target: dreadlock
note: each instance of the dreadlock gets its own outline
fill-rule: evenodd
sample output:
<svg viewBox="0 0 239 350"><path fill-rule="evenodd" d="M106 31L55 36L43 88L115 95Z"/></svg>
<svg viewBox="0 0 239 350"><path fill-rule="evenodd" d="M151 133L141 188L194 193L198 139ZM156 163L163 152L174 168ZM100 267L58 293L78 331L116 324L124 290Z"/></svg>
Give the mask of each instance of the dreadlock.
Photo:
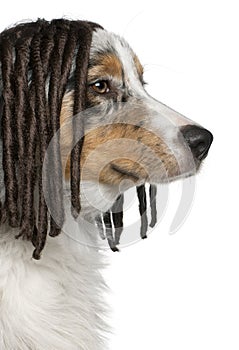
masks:
<svg viewBox="0 0 239 350"><path fill-rule="evenodd" d="M74 99L73 114L75 115L85 109L88 65L90 49L93 31L101 26L91 22L81 21L70 21L63 19L54 20L50 22L40 19L35 22L21 24L6 30L0 34L0 57L3 91L0 101L0 116L2 115L0 127L3 148L2 153L2 163L4 174L5 197L3 204L0 200L0 223L7 222L12 227L19 228L19 232L15 237L30 240L35 247L32 258L40 259L40 255L45 245L47 234L54 237L60 233L64 222L62 167L59 140L60 113L63 97L66 91L69 79L74 81ZM71 152L71 194L72 216L77 217L80 211L80 160L82 147L84 140L84 119L78 123L74 118L72 124L73 142L74 147ZM123 228L123 195L120 195L110 210L98 217L96 221L102 239L106 236L110 247L113 251L117 251ZM46 151L50 141L52 142L51 168L53 172L48 187L51 212L49 212L43 193L43 163ZM147 205L145 188L144 185L137 187L141 220L141 237L145 239L148 226L146 210ZM156 224L156 186L150 186L151 228ZM37 209L35 206L36 198L38 202Z"/></svg>
<svg viewBox="0 0 239 350"><path fill-rule="evenodd" d="M3 146L3 158L2 163L4 171L5 201L0 204L0 221L8 220L9 226L21 228L16 238L22 237L32 241L35 247L33 257L38 260L45 244L48 231L50 236L55 236L59 234L64 222L62 170L59 142L59 135L53 139L53 167L54 171L50 185L53 212L49 213L43 194L42 183L42 171L44 158L49 142L60 126L60 109L71 71L74 58L75 60L74 79L75 83L74 92L74 115L84 110L87 81L87 72L90 48L93 30L99 26L93 23L84 21L70 21L63 19L48 22L44 20L22 24L2 32L0 36L0 57L2 73L3 93L3 106L1 127ZM80 172L79 163L83 140L76 143L77 137L83 134L84 125L82 121L81 130L73 124L73 141L76 145L71 152L71 192L72 212L79 213L80 209L79 196ZM36 213L34 208L35 190L36 184L38 184L38 212ZM46 87L48 83L49 87L48 94Z"/></svg>
<svg viewBox="0 0 239 350"><path fill-rule="evenodd" d="M111 209L102 215L99 215L96 219L96 224L98 228L101 238L103 239L107 238L110 247L113 252L118 251L117 245L120 243L120 238L123 231L123 208L124 198L123 194L121 194L111 208ZM136 187L137 196L139 201L139 211L141 220L140 235L142 239L147 238L148 223L147 212L147 207L146 190L145 185L141 185ZM149 185L149 194L151 213L151 221L149 226L153 228L157 222L156 197L157 193L157 189L156 185Z"/></svg>

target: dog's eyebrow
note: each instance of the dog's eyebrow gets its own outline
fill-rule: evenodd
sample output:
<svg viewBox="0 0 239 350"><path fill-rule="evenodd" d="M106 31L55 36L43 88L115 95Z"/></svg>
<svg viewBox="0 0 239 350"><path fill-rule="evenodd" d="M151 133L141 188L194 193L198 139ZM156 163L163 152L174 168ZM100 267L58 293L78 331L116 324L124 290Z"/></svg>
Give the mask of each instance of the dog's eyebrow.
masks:
<svg viewBox="0 0 239 350"><path fill-rule="evenodd" d="M106 53L101 53L96 56L91 60L88 71L88 81L92 81L100 77L112 77L116 78L121 81L122 81L123 77L122 73L123 69L122 64L120 60L117 56L117 55L113 53L108 52Z"/></svg>

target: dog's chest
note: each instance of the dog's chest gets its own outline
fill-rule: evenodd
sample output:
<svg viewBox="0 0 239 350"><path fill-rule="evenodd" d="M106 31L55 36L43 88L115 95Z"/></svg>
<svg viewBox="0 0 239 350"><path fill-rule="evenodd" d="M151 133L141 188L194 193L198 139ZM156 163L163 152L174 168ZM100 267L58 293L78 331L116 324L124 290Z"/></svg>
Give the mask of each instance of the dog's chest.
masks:
<svg viewBox="0 0 239 350"><path fill-rule="evenodd" d="M100 273L103 264L99 252L81 245L74 244L64 235L53 239L49 238L47 245L41 260L37 262L31 258L32 250L32 244L21 240L15 241L13 232L6 231L0 235L0 262L1 266L0 279L0 328L2 333L0 346L1 350L80 350L84 349L95 350L105 349L99 329L105 329L101 316L104 315L104 307L101 299L104 288L104 283Z"/></svg>

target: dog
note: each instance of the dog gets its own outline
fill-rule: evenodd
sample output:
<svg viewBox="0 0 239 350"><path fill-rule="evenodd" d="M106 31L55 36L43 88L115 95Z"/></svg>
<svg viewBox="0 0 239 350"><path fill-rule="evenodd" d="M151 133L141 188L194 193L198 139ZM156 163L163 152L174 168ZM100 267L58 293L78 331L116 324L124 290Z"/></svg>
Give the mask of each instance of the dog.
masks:
<svg viewBox="0 0 239 350"><path fill-rule="evenodd" d="M142 190L146 182L152 185L168 182L194 175L200 168L207 155L213 139L212 133L151 97L146 91L143 75L143 67L138 58L125 39L96 25L84 24L81 39L91 33L90 39L82 46L78 57L76 52L80 45L70 37L78 24L64 20L50 22L40 21L18 26L12 37L18 44L19 52L9 49L8 38L11 29L2 35L1 82L1 126L0 159L2 166L0 173L0 186L2 201L2 217L0 241L0 311L0 344L2 350L98 350L107 348L107 325L104 318L107 313L103 296L106 287L100 271L105 267L105 260L99 244L97 218L108 212L122 193L134 186ZM50 105L51 113L46 115L52 117L59 114L59 122L52 123L51 141L44 143L44 135L37 145L38 135L45 133L42 121L46 103L41 97L48 95L48 99L57 101L58 113L53 111L54 104ZM40 195L39 213L35 216L38 220L48 213L46 221L38 221L38 226L45 227L45 237L24 231L22 227L29 211ZM51 47L49 38L51 32L62 31L52 52L54 65L50 66L52 79L45 71L44 92L40 81L46 67L42 64L37 66L39 59L42 63L47 55L46 47ZM59 175L54 165L57 154L62 166L64 211L58 211L58 193L54 187ZM78 195L69 200L72 190L72 173L81 168ZM26 169L31 169L33 162L36 169L40 163L40 178L32 184ZM24 69L20 59L20 53L35 67L25 71L26 79L21 82L19 76ZM86 85L82 83L80 73L73 77L81 58L86 73ZM66 80L66 84L55 98L53 85L58 73L59 81ZM63 40L65 49L73 53L69 66L60 55ZM85 85L84 102L81 108L76 108L77 100L74 94L77 88L80 95ZM25 102L19 105L23 115L31 116L20 124L19 109L11 105L14 99ZM80 159L68 156L80 138ZM64 70L53 70L59 60L68 67L67 79ZM32 57L27 56L25 41L33 41ZM54 231L46 238L46 224L50 220ZM29 190L33 185L43 191L35 195ZM44 29L48 39L43 44L40 40ZM120 240L115 243L107 236L113 251ZM30 112L33 103L37 104L36 115ZM21 225L14 219L16 212L21 216ZM53 148L59 140L60 153ZM89 42L88 55L84 61L82 58L87 50ZM36 144L35 152L31 151L33 140ZM68 31L66 37L62 29L65 25ZM85 120L83 132L79 121ZM13 79L12 66L18 75ZM18 200L21 206L14 209L14 205ZM24 198L28 198L30 204L25 206ZM33 223L34 217L29 214L28 219ZM10 67L5 62L7 57L11 62ZM39 129L34 129L34 123L39 123ZM35 247L32 259L32 242ZM26 26L25 38L21 40ZM14 89L9 87L14 80ZM45 129L49 120L45 119ZM19 226L22 230L19 236ZM21 236L25 239L15 239Z"/></svg>

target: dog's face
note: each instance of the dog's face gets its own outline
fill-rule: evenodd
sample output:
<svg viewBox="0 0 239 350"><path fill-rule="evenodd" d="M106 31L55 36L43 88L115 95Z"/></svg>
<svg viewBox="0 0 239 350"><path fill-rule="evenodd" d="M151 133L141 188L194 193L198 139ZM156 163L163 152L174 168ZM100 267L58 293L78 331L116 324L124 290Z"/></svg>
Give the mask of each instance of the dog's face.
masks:
<svg viewBox="0 0 239 350"><path fill-rule="evenodd" d="M143 75L143 68L138 58L126 41L118 36L99 28L93 35L88 72L87 110L83 116L86 130L81 158L82 180L117 186L125 179L132 185L137 185L145 182L160 183L195 174L209 150L212 140L212 136L210 132L149 96L145 89ZM64 98L61 113L61 121L62 125L72 117L73 101L73 91L69 89ZM66 128L63 134L64 143L71 144L70 130ZM65 175L69 179L70 167L68 159Z"/></svg>

